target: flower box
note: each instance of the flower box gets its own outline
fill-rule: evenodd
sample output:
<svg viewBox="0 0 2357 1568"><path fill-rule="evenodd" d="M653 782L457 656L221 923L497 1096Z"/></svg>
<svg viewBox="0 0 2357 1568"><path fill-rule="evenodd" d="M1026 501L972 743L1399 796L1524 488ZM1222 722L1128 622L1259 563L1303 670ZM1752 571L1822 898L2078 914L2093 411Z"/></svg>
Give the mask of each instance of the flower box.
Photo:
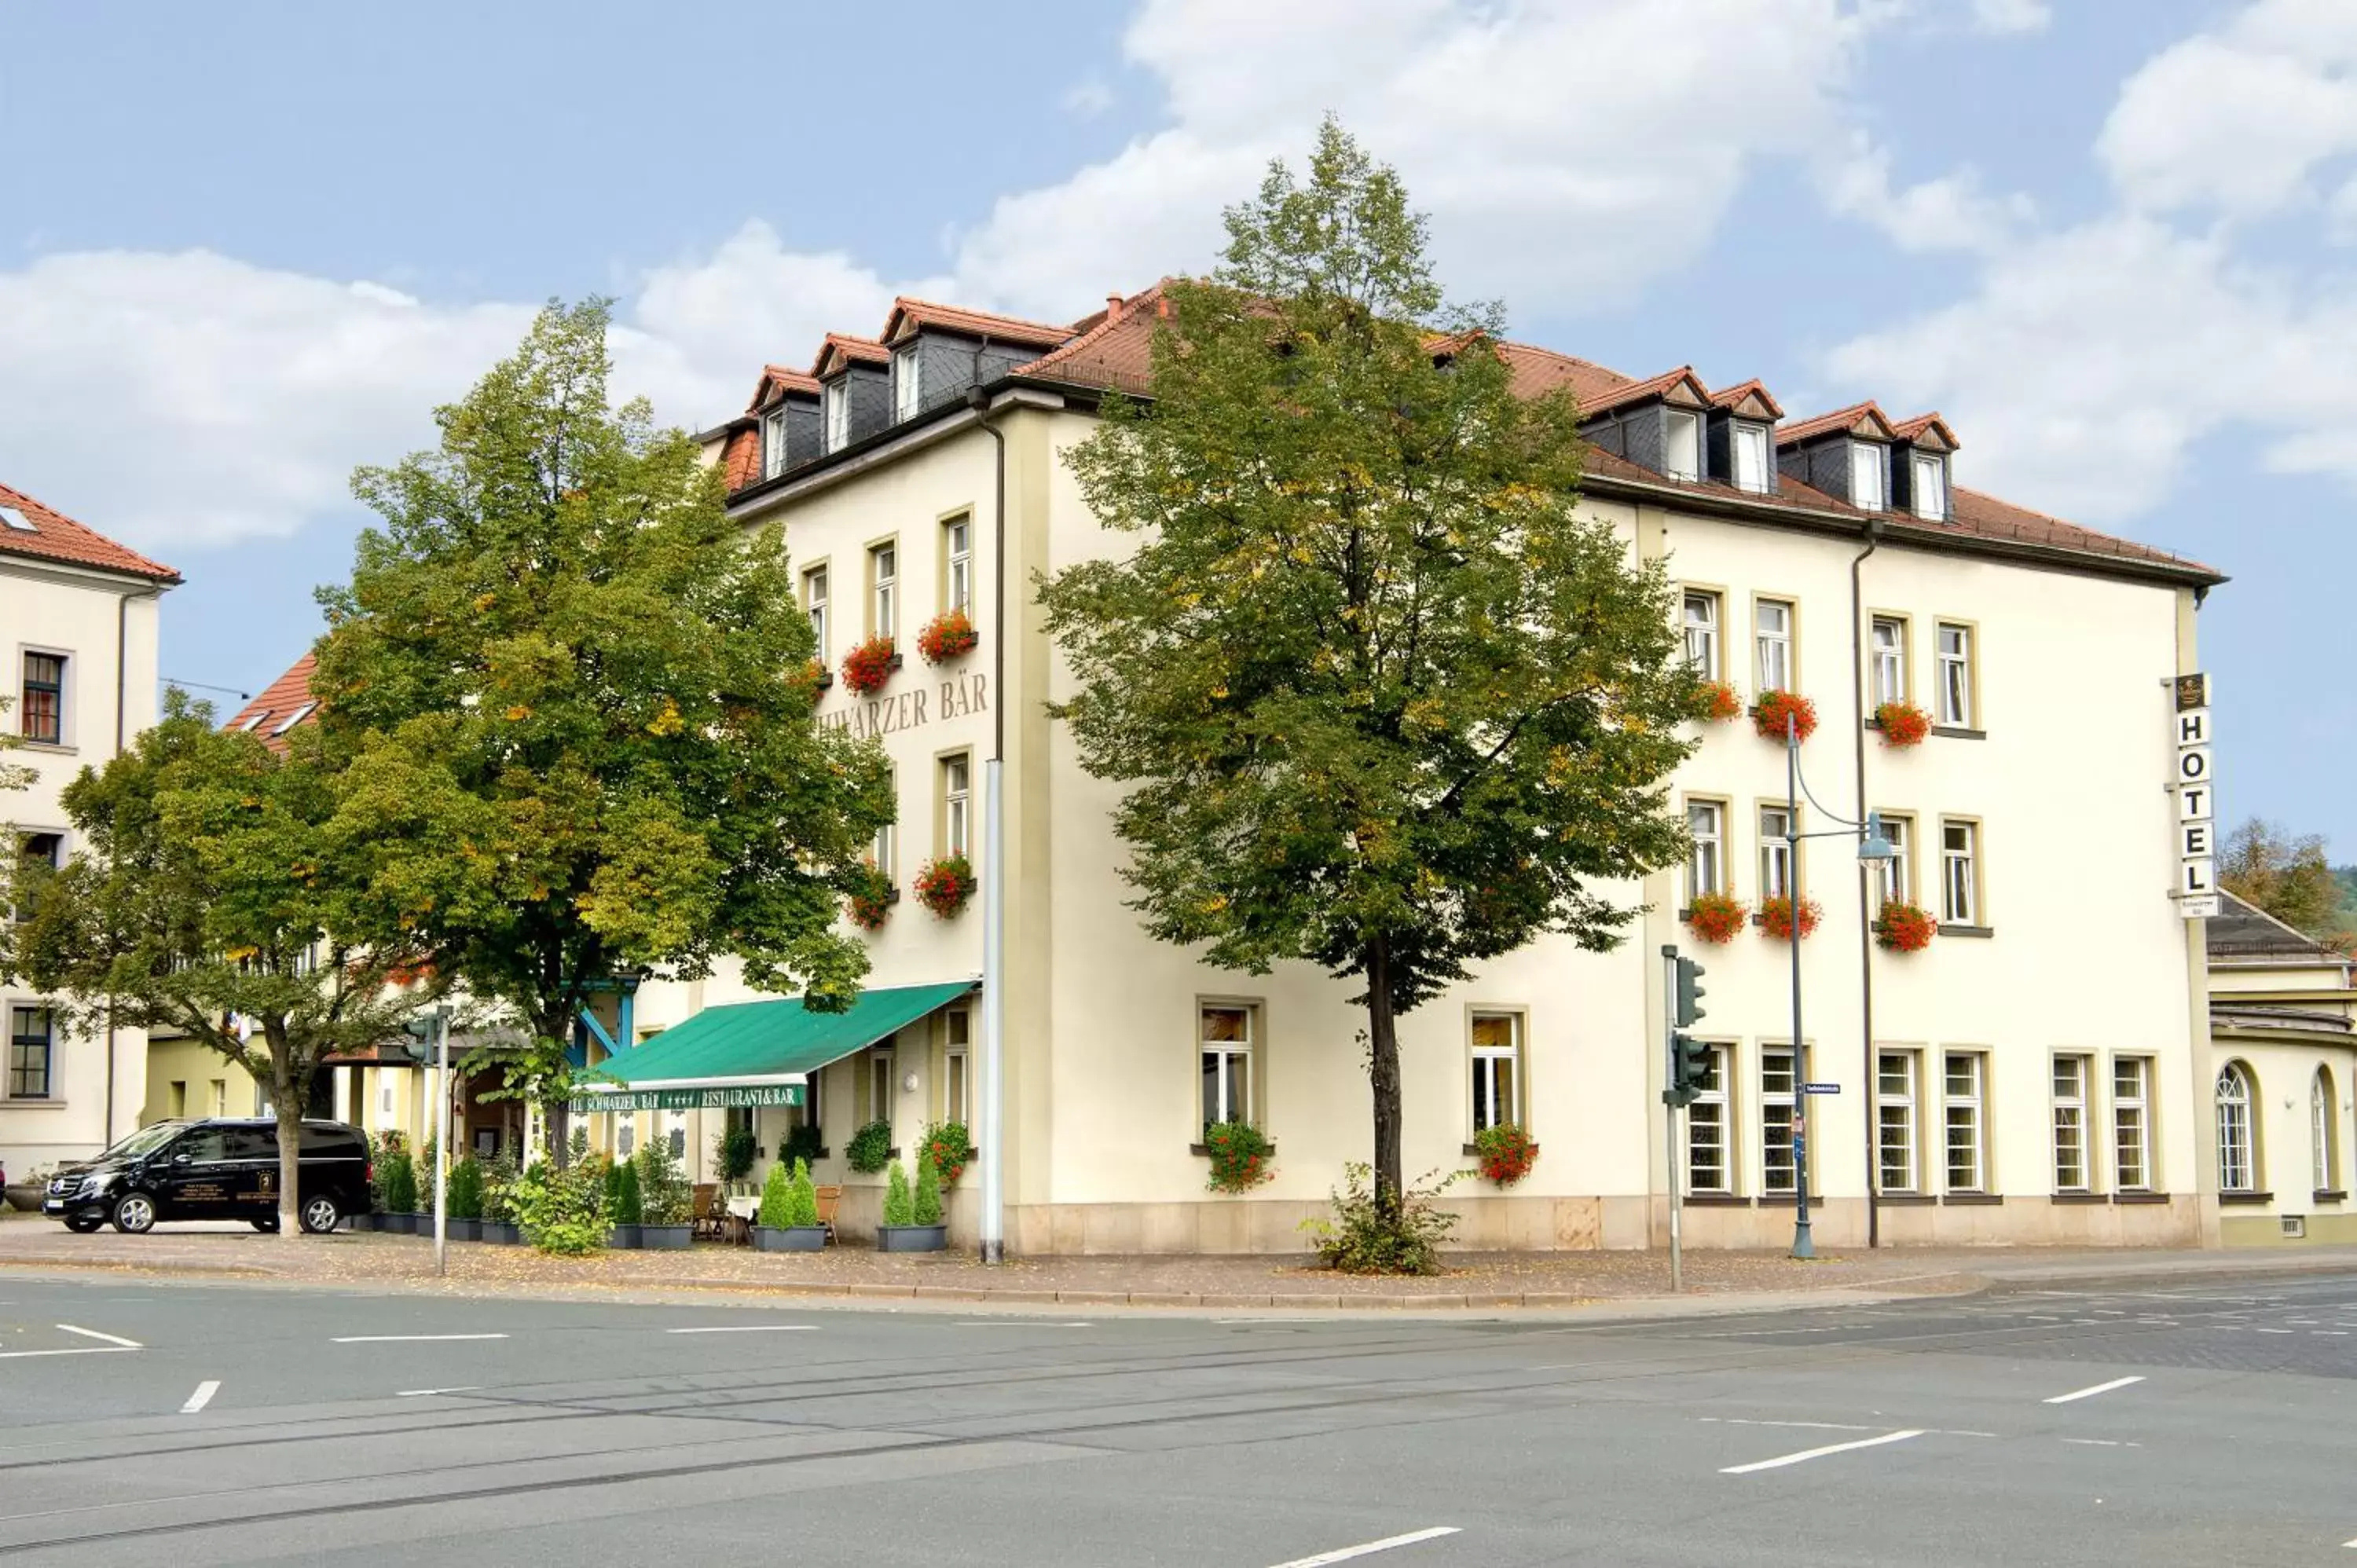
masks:
<svg viewBox="0 0 2357 1568"><path fill-rule="evenodd" d="M842 660L842 671L845 687L856 695L866 696L881 690L888 681L890 674L901 667L902 660L890 638L874 637L855 646Z"/></svg>
<svg viewBox="0 0 2357 1568"><path fill-rule="evenodd" d="M846 900L846 914L853 924L865 930L873 931L880 929L888 917L891 907L899 900L899 889L869 861L864 865Z"/></svg>
<svg viewBox="0 0 2357 1568"><path fill-rule="evenodd" d="M918 639L919 651L929 665L938 665L970 653L978 644L978 634L968 613L962 608L949 610L936 617L920 630Z"/></svg>
<svg viewBox="0 0 2357 1568"><path fill-rule="evenodd" d="M1721 681L1705 682L1699 691L1698 715L1703 721L1715 723L1732 721L1744 714L1742 700L1731 682Z"/></svg>
<svg viewBox="0 0 2357 1568"><path fill-rule="evenodd" d="M1871 927L1878 945L1888 950L1901 952L1919 951L1929 946L1938 929L1935 918L1926 909L1906 903L1887 899Z"/></svg>
<svg viewBox="0 0 2357 1568"><path fill-rule="evenodd" d="M638 1226L640 1246L642 1250L685 1251L691 1247L693 1239L693 1223L671 1224L649 1224Z"/></svg>
<svg viewBox="0 0 2357 1568"><path fill-rule="evenodd" d="M1706 893L1696 897L1682 916L1697 940L1717 945L1732 942L1742 929L1749 912L1741 902L1724 893Z"/></svg>
<svg viewBox="0 0 2357 1568"><path fill-rule="evenodd" d="M1781 742L1787 738L1788 729L1795 742L1805 742L1813 734L1818 722L1813 701L1792 692L1773 690L1761 693L1751 710L1756 731L1761 737Z"/></svg>
<svg viewBox="0 0 2357 1568"><path fill-rule="evenodd" d="M930 861L920 869L913 886L918 900L939 918L952 918L963 909L975 890L975 877L968 858L961 854Z"/></svg>
<svg viewBox="0 0 2357 1568"><path fill-rule="evenodd" d="M821 1251L823 1248L826 1235L825 1226L766 1227L758 1225L753 1231L756 1250L762 1252Z"/></svg>
<svg viewBox="0 0 2357 1568"><path fill-rule="evenodd" d="M946 1224L930 1225L878 1225L877 1230L877 1251L884 1252L913 1252L938 1251L946 1249Z"/></svg>
<svg viewBox="0 0 2357 1568"><path fill-rule="evenodd" d="M1520 1126L1506 1122L1486 1128L1477 1133L1472 1150L1479 1158L1480 1176L1501 1187L1512 1186L1530 1172L1539 1153L1539 1144Z"/></svg>
<svg viewBox="0 0 2357 1568"><path fill-rule="evenodd" d="M615 1224L610 1227L606 1245L610 1250L637 1250L641 1246L640 1234L643 1226Z"/></svg>
<svg viewBox="0 0 2357 1568"><path fill-rule="evenodd" d="M1923 710L1907 702L1882 703L1876 710L1874 716L1876 726L1880 730L1884 746L1890 748L1909 748L1921 744L1932 732L1931 716Z"/></svg>
<svg viewBox="0 0 2357 1568"><path fill-rule="evenodd" d="M1777 940L1793 940L1794 906L1789 896L1763 899L1760 906L1759 922L1767 935ZM1821 922L1822 909L1816 901L1803 897L1798 904L1798 931L1800 938L1804 939L1813 932Z"/></svg>

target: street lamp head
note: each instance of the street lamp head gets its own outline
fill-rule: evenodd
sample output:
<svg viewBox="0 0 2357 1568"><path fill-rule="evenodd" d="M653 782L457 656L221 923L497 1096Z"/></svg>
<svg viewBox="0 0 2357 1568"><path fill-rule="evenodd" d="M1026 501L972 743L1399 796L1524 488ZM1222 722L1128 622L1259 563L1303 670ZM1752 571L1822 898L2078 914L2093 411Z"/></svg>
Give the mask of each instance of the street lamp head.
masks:
<svg viewBox="0 0 2357 1568"><path fill-rule="evenodd" d="M1878 811L1869 811L1857 853L1860 862L1872 864L1888 863L1895 859L1898 854L1896 847L1885 834Z"/></svg>

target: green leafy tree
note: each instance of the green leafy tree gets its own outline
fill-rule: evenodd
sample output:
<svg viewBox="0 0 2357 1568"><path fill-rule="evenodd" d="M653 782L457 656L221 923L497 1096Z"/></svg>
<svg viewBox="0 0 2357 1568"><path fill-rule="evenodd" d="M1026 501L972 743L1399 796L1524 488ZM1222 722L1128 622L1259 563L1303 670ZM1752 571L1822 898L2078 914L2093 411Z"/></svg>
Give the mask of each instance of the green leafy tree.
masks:
<svg viewBox="0 0 2357 1568"><path fill-rule="evenodd" d="M0 924L0 970L60 999L59 1013L81 1033L118 1026L185 1036L208 1047L267 1087L279 1127L281 1235L296 1236L299 1125L323 1059L399 1036L404 1017L436 997L436 982L418 978L422 948L410 934L372 930L357 893L377 873L382 846L346 836L337 826L344 779L315 736L297 730L282 757L252 735L217 730L210 706L170 692L162 720L100 769L85 769L61 794L78 852L56 872L13 857L0 868L0 907L17 904L30 918Z"/></svg>
<svg viewBox="0 0 2357 1568"><path fill-rule="evenodd" d="M1395 1208L1401 1188L1401 1075L1394 1020L1483 961L1553 932L1594 950L1614 944L1633 915L1598 889L1677 861L1686 841L1665 804L1665 780L1692 746L1679 730L1698 693L1675 645L1669 588L1659 563L1632 569L1622 540L1577 513L1577 412L1567 394L1519 397L1499 351L1497 309L1446 310L1403 186L1329 121L1302 182L1274 166L1256 199L1229 211L1226 261L1209 281L1175 284L1153 347L1151 406L1114 399L1071 462L1096 517L1135 541L1126 555L1070 566L1042 585L1049 625L1078 676L1076 695L1058 707L1090 772L1128 787L1115 819L1144 924L1158 939L1200 946L1211 963L1254 972L1304 960L1364 984L1377 1200Z"/></svg>
<svg viewBox="0 0 2357 1568"><path fill-rule="evenodd" d="M808 682L813 646L777 528L747 532L725 516L721 481L683 432L653 429L644 403L608 407L605 303L545 309L519 350L437 417L440 445L389 468L360 469L353 489L383 520L361 536L351 583L320 593L331 627L317 650L323 729L353 755L343 825L393 847L371 886L379 928L420 938L477 997L510 1007L533 1036L529 1048L500 1056L505 1088L546 1108L559 1159L566 1148L565 1104L578 1079L565 1055L586 1004L626 971L694 978L732 955L756 987L807 993L814 1009L847 1006L866 970L863 946L834 923L875 832L894 812L881 749L814 722Z"/></svg>
<svg viewBox="0 0 2357 1568"><path fill-rule="evenodd" d="M2341 929L2341 886L2328 860L2324 838L2315 834L2295 836L2278 823L2253 817L2241 823L2224 839L2216 874L2223 888L2293 928L2319 939L2329 938Z"/></svg>

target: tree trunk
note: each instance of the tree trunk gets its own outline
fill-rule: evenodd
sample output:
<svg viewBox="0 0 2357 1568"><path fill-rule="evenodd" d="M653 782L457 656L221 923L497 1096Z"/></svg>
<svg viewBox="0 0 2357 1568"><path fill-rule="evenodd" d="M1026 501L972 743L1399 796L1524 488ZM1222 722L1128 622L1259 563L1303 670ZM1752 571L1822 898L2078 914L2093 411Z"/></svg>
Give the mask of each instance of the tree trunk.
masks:
<svg viewBox="0 0 2357 1568"><path fill-rule="evenodd" d="M1373 1122L1373 1170L1377 1201L1392 1215L1398 1211L1402 1188L1401 1080L1387 938L1378 936L1371 940L1366 952L1367 997L1370 1020L1370 1066Z"/></svg>
<svg viewBox="0 0 2357 1568"><path fill-rule="evenodd" d="M293 1239L302 1234L299 1220L301 1132L309 1084L296 1084L288 1049L282 1042L272 1042L271 1062L279 1158L278 1232L283 1239Z"/></svg>

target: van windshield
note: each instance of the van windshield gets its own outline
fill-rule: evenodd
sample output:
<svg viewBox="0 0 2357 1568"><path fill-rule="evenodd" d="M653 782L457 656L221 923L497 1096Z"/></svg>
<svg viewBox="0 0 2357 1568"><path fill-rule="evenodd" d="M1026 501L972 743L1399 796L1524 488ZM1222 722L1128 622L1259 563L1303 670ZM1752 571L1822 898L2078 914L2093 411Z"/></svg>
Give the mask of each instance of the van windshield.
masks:
<svg viewBox="0 0 2357 1568"><path fill-rule="evenodd" d="M186 1129L188 1122L167 1122L154 1124L132 1133L106 1150L99 1158L107 1159L137 1157L156 1151Z"/></svg>

